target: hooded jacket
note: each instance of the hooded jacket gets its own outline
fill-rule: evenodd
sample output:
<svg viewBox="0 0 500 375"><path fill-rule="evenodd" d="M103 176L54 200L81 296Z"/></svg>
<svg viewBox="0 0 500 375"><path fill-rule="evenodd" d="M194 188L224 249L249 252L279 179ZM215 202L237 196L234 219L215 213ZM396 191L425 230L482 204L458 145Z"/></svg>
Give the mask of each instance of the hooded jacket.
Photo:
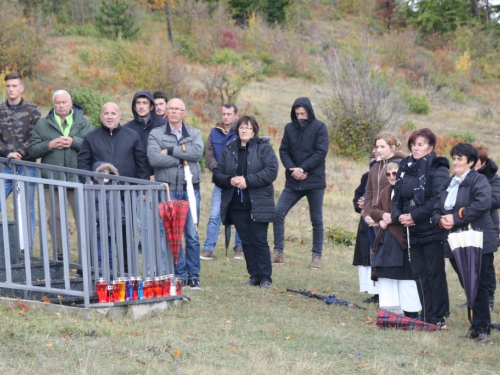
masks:
<svg viewBox="0 0 500 375"><path fill-rule="evenodd" d="M206 149L205 161L207 166L212 173L216 166L222 155L223 150L231 141L235 140L238 136L235 132L235 125L226 133L223 123L220 123L212 129L208 137Z"/></svg>
<svg viewBox="0 0 500 375"><path fill-rule="evenodd" d="M93 171L99 173L108 174L112 175L119 176L118 170L113 164L100 161L93 164ZM97 230L97 236L100 237L101 236L100 225L100 221L101 217L100 212L100 206L99 202L100 194L99 190L95 190L95 195L96 218ZM108 232L111 232L110 220L110 216L113 210L113 206L110 200L110 192L106 190L105 195L107 215L107 222ZM123 226L125 223L125 209L124 205L123 200L120 200L120 212L121 222ZM103 185L111 185L111 181L109 181ZM95 183L99 182L94 178L93 179Z"/></svg>
<svg viewBox="0 0 500 375"><path fill-rule="evenodd" d="M398 150L393 156L386 160L380 159L370 168L366 189L365 198L365 202L363 210L363 217L369 216L371 215L372 207L378 203L382 190L390 185L385 173L387 164L392 161L401 161L406 156L403 152Z"/></svg>
<svg viewBox="0 0 500 375"><path fill-rule="evenodd" d="M149 135L151 131L155 128L160 127L167 124L167 120L164 118L156 116L156 109L155 100L152 94L148 91L139 91L134 95L131 106L134 119L123 125L124 128L128 128L134 130L139 136L144 146L144 150L147 151L148 141ZM152 111L146 120L140 118L138 114L135 109L135 105L136 101L140 97L145 97L150 100L154 107ZM149 167L149 171L150 175L154 175L154 171L152 167Z"/></svg>
<svg viewBox="0 0 500 375"><path fill-rule="evenodd" d="M182 125L182 136L179 141L174 133L172 133L170 125L156 128L150 133L147 152L148 159L150 164L154 169L155 180L159 182L165 182L169 184L172 191L186 191L186 184L183 163L185 159L188 163L192 176L192 182L195 190L199 189L199 185L201 181L201 168L199 162L203 155L204 146L200 130L186 125L183 120ZM168 149L168 155L161 153L163 149Z"/></svg>
<svg viewBox="0 0 500 375"><path fill-rule="evenodd" d="M92 126L89 120L83 116L84 114L83 109L77 105L73 105L73 123L70 129L69 136L74 139L70 147L65 149L49 149L49 142L63 135L60 127L54 117L54 109L52 109L46 117L40 119L37 123L33 131L28 151L31 156L35 158L41 158L41 163L51 165L72 168L77 168L77 157L85 135L92 130ZM54 179L60 179L60 172L54 172ZM42 169L42 178L48 178L47 172Z"/></svg>
<svg viewBox="0 0 500 375"><path fill-rule="evenodd" d="M279 149L280 159L286 170L286 182L285 187L296 191L314 189L326 189L325 160L328 152L329 142L329 137L326 125L322 122L316 119L310 100L305 97L296 99L291 110L291 118L292 122L288 123L285 127L283 138ZM301 168L308 174L307 178L301 181L295 180L292 176L290 169L295 167ZM308 119L299 121L295 114L295 108L300 107L305 108L308 114Z"/></svg>
<svg viewBox="0 0 500 375"><path fill-rule="evenodd" d="M254 136L247 144L247 171L245 177L251 204L251 220L259 222L273 222L275 218L275 213L274 190L273 183L277 177L278 169L278 161L273 149L269 144L269 139ZM231 178L236 176L239 161L238 148L240 144L239 139L236 139L225 148L217 166L214 170L213 177L215 184L223 190L221 196L221 219L224 224L232 224L228 217L227 213L236 188L230 184Z"/></svg>
<svg viewBox="0 0 500 375"><path fill-rule="evenodd" d="M98 161L108 162L114 165L118 170L121 176L149 180L149 166L143 144L136 132L127 128L120 126L111 130L102 124L100 127L88 133L83 140L77 159L77 165L79 169L91 171L94 164Z"/></svg>
<svg viewBox="0 0 500 375"><path fill-rule="evenodd" d="M447 189L451 181L451 177L442 188L442 192L434 206L432 221L436 227L442 215L453 214L454 226L451 231L445 231L445 239L444 243L445 257L451 258L453 256L447 240L449 233L466 230L470 223L473 230L478 230L483 232L483 244L482 253L484 254L496 252L498 247L498 236L493 224L490 213L492 198L492 190L487 178L473 169L467 174L464 180L459 186L455 206L449 210L444 209L444 204L448 195ZM462 213L460 216L459 211L463 208Z"/></svg>
<svg viewBox="0 0 500 375"><path fill-rule="evenodd" d="M20 103L14 108L10 108L7 101L0 104L0 156L5 157L12 152L17 152L22 155L22 160L35 162L37 158L28 154L28 149L33 130L37 122L40 118L41 114L38 108L35 104L28 102L21 98Z"/></svg>
<svg viewBox="0 0 500 375"><path fill-rule="evenodd" d="M492 190L492 203L491 207L490 212L494 227L496 231L498 237L499 227L500 223L498 210L500 207L500 178L497 173L498 167L493 160L488 158L486 162L477 172L484 175L488 180L491 186Z"/></svg>

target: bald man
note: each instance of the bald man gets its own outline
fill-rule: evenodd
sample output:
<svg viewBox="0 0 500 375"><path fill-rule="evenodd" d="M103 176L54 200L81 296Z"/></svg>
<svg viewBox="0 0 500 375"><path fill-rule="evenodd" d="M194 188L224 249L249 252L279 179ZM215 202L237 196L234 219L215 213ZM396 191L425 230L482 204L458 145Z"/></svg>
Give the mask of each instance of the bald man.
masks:
<svg viewBox="0 0 500 375"><path fill-rule="evenodd" d="M121 113L117 103L109 102L103 105L100 116L101 122L101 126L87 134L84 139L78 155L78 160L77 164L79 169L91 171L95 162L105 162L113 164L118 169L118 173L122 176L149 180L149 166L145 149L143 144L136 132L130 129L124 128L120 125Z"/></svg>
<svg viewBox="0 0 500 375"><path fill-rule="evenodd" d="M46 117L39 119L33 131L28 150L29 155L36 159L41 158L41 163L51 165L73 168L77 168L77 156L85 136L93 129L89 120L83 116L83 109L72 102L70 94L64 90L56 90L52 97L53 108ZM57 244L58 259L62 259L62 243L60 231L61 226L60 217L59 200L55 199L55 228L57 232L57 240L51 242ZM48 225L51 229L52 216L50 200L50 192L46 184L44 191ZM75 218L75 198L73 190L67 189L67 198ZM59 180L60 178L59 172L54 172L53 178ZM48 178L46 170L42 170L42 178Z"/></svg>
<svg viewBox="0 0 500 375"><path fill-rule="evenodd" d="M185 105L182 100L176 98L167 102L167 125L154 129L150 132L147 151L149 163L154 169L155 181L168 183L170 187L171 199L188 201L184 169L181 167L186 160L193 175L192 181L194 187L198 216L200 215L200 189L201 175L200 160L203 154L204 145L201 135L200 130L189 126L184 121L186 110ZM199 282L200 262L200 247L198 234L192 217L189 212L184 231L185 243L185 254L181 250L175 274L182 279L185 284L192 289L202 289Z"/></svg>

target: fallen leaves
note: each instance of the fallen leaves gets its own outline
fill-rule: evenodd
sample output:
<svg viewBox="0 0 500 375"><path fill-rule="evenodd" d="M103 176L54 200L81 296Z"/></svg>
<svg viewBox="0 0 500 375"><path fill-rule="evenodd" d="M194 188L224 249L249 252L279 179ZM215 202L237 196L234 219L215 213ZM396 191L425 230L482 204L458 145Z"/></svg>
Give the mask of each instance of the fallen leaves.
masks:
<svg viewBox="0 0 500 375"><path fill-rule="evenodd" d="M172 353L173 356L177 356L177 357L181 356L181 351L177 349L175 349Z"/></svg>
<svg viewBox="0 0 500 375"><path fill-rule="evenodd" d="M48 343L47 342L46 347L48 347L48 348L53 346L53 344L52 343Z"/></svg>
<svg viewBox="0 0 500 375"><path fill-rule="evenodd" d="M237 353L237 349L233 347L234 348L232 348L229 350L233 353Z"/></svg>

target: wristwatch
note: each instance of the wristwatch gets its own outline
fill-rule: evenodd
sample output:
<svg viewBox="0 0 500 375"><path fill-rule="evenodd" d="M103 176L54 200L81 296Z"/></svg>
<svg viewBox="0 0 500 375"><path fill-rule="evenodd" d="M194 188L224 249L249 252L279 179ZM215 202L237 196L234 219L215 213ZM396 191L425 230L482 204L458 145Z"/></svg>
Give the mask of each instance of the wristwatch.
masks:
<svg viewBox="0 0 500 375"><path fill-rule="evenodd" d="M301 167L300 169L301 173L304 173L304 171Z"/></svg>

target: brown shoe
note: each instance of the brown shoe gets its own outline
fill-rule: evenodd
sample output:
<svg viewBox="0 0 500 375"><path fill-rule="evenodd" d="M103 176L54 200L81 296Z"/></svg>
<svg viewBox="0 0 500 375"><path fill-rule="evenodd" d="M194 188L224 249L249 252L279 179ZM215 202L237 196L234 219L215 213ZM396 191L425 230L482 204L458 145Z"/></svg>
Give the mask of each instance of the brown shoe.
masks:
<svg viewBox="0 0 500 375"><path fill-rule="evenodd" d="M320 256L316 255L313 255L311 264L310 265L310 269L319 269L321 268L320 261Z"/></svg>
<svg viewBox="0 0 500 375"><path fill-rule="evenodd" d="M284 262L284 257L283 253L275 252L274 252L271 257L271 262L277 264L283 264Z"/></svg>
<svg viewBox="0 0 500 375"><path fill-rule="evenodd" d="M208 250L203 250L203 251L200 256L200 259L205 260L213 260L213 252Z"/></svg>
<svg viewBox="0 0 500 375"><path fill-rule="evenodd" d="M234 258L232 259L239 260L244 260L244 255L242 246L236 246L234 249Z"/></svg>

